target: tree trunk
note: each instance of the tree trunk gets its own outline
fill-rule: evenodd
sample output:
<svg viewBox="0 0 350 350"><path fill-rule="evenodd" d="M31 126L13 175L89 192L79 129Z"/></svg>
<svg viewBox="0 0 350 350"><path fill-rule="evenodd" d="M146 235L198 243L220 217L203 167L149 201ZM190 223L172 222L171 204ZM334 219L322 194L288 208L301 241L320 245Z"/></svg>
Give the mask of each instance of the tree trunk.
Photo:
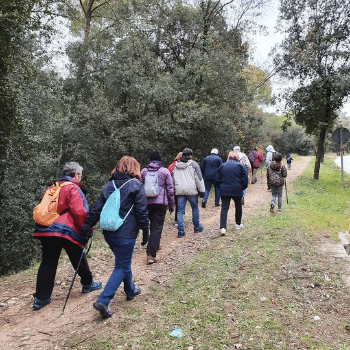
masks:
<svg viewBox="0 0 350 350"><path fill-rule="evenodd" d="M314 179L317 180L319 179L319 174L321 159L324 152L324 145L327 129L326 127L323 127L320 132L320 133L317 150L316 155L316 159L314 171Z"/></svg>
<svg viewBox="0 0 350 350"><path fill-rule="evenodd" d="M328 85L326 88L326 99L324 117L324 122L322 126L321 127L318 145L316 156L316 159L314 171L314 179L317 180L319 179L319 175L320 165L323 160L324 156L324 149L325 139L329 124L329 122L331 119L331 109L330 100L332 91Z"/></svg>
<svg viewBox="0 0 350 350"><path fill-rule="evenodd" d="M89 0L89 1L85 10L85 28L84 41L87 40L91 30L91 22L93 9L93 5L95 1L96 0Z"/></svg>

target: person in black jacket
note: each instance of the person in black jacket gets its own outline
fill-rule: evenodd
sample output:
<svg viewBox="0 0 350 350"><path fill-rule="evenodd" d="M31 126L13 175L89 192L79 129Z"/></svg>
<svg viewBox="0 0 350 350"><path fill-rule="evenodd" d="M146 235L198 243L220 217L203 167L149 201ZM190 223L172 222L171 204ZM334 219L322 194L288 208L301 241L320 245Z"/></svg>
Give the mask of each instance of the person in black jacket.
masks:
<svg viewBox="0 0 350 350"><path fill-rule="evenodd" d="M111 231L103 230L103 234L106 241L115 256L115 267L104 289L93 305L95 309L99 311L103 318L109 318L112 314L109 308L109 303L113 298L119 285L123 282L127 300L131 300L141 292L140 288L135 286L132 280L131 262L135 244L140 228L143 232L143 240L141 244L144 245L148 243L148 236L149 224L147 206L147 200L143 184L141 183L140 164L132 157L124 156L117 162L116 166L111 172L111 177L110 182L105 185L99 198L90 212L82 229L83 233L88 237L92 235L92 228L99 220L102 209L108 198L115 191L113 181L117 188L120 188L120 208L119 214L121 218L125 218L124 223L115 231ZM125 183L121 189L120 187Z"/></svg>
<svg viewBox="0 0 350 350"><path fill-rule="evenodd" d="M244 226L241 224L242 212L242 206L241 201L244 189L246 189L248 185L248 175L245 166L239 163L238 155L233 151L229 153L227 162L222 165L219 169L220 192L222 207L221 205L220 226L220 231L222 236L226 235L227 219L227 215L230 205L231 198L235 203L235 222L236 220L235 228L239 229Z"/></svg>
<svg viewBox="0 0 350 350"><path fill-rule="evenodd" d="M214 186L215 194L215 205L216 207L220 206L220 193L218 181L219 176L218 171L219 167L223 164L222 159L218 155L218 150L214 148L209 156L205 157L201 165L201 170L203 175L205 187L205 195L202 202L202 208L206 208L206 203L208 199L212 184Z"/></svg>

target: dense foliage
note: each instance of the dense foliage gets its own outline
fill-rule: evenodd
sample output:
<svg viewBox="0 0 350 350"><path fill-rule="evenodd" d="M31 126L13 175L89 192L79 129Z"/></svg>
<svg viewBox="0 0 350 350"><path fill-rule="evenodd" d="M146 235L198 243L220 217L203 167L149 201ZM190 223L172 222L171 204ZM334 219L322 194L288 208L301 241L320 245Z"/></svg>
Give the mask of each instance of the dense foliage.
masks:
<svg viewBox="0 0 350 350"><path fill-rule="evenodd" d="M5 28L10 32L13 24L19 24L20 31L13 31L16 40L11 40L13 48L6 64L1 66L1 89L9 92L6 98L1 100L1 109L12 126L7 128L1 144L0 259L0 275L25 268L39 256L39 245L31 237L33 230L32 209L38 203L45 188L59 178L62 165L68 161L76 161L84 167L83 185L88 189L88 202L93 203L107 179L110 170L122 155L132 155L145 167L150 149L159 149L164 157L164 163L167 167L175 155L185 147L194 149L194 159L200 162L215 146L224 160L235 144L239 144L247 152L257 145L268 145L273 135L263 132L266 115L259 109L260 103L269 103L270 89L268 84L256 89L257 83L265 77L265 72L248 65L249 46L245 39L245 28L251 30L254 22L245 17L249 12L246 6L234 25L229 25L225 17L225 7L232 1L200 1L194 5L183 1L63 1L28 1L24 11L32 21L38 13L43 14L36 19L36 27L22 19L20 11L14 22L7 23L4 8L0 8L0 32ZM64 78L47 69L52 54L46 45L51 29L45 25L56 15L65 16L71 25L71 39L67 49L70 62L69 70ZM264 0L249 1L254 13Z"/></svg>

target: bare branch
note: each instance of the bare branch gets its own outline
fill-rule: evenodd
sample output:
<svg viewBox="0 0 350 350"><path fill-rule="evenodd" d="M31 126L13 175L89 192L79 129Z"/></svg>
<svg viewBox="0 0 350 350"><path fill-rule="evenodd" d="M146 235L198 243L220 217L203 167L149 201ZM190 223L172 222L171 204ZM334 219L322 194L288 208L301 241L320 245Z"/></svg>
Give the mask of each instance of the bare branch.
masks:
<svg viewBox="0 0 350 350"><path fill-rule="evenodd" d="M110 0L106 0L106 1L98 5L94 8L91 10L91 14L97 9L102 6L106 4L109 4Z"/></svg>
<svg viewBox="0 0 350 350"><path fill-rule="evenodd" d="M82 2L82 0L79 0L80 4L86 18L86 11Z"/></svg>

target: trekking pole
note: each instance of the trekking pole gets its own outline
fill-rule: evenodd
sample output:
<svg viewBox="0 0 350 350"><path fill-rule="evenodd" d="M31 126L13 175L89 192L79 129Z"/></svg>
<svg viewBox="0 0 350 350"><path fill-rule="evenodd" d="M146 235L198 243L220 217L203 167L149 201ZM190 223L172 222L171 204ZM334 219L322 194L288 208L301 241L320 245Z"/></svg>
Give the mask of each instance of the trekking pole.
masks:
<svg viewBox="0 0 350 350"><path fill-rule="evenodd" d="M262 183L262 167L260 163L261 175L261 185Z"/></svg>
<svg viewBox="0 0 350 350"><path fill-rule="evenodd" d="M78 272L79 267L86 250L86 248L88 241L85 244L76 269L71 283L70 286L65 302L65 303L62 310L61 316L63 315L65 308L71 292L76 276ZM91 238L90 244L87 250L86 254L88 254L89 251L91 247L92 243L92 239Z"/></svg>
<svg viewBox="0 0 350 350"><path fill-rule="evenodd" d="M289 204L288 201L287 186L286 185L286 179L283 181L285 181L285 185L286 195L287 204Z"/></svg>

